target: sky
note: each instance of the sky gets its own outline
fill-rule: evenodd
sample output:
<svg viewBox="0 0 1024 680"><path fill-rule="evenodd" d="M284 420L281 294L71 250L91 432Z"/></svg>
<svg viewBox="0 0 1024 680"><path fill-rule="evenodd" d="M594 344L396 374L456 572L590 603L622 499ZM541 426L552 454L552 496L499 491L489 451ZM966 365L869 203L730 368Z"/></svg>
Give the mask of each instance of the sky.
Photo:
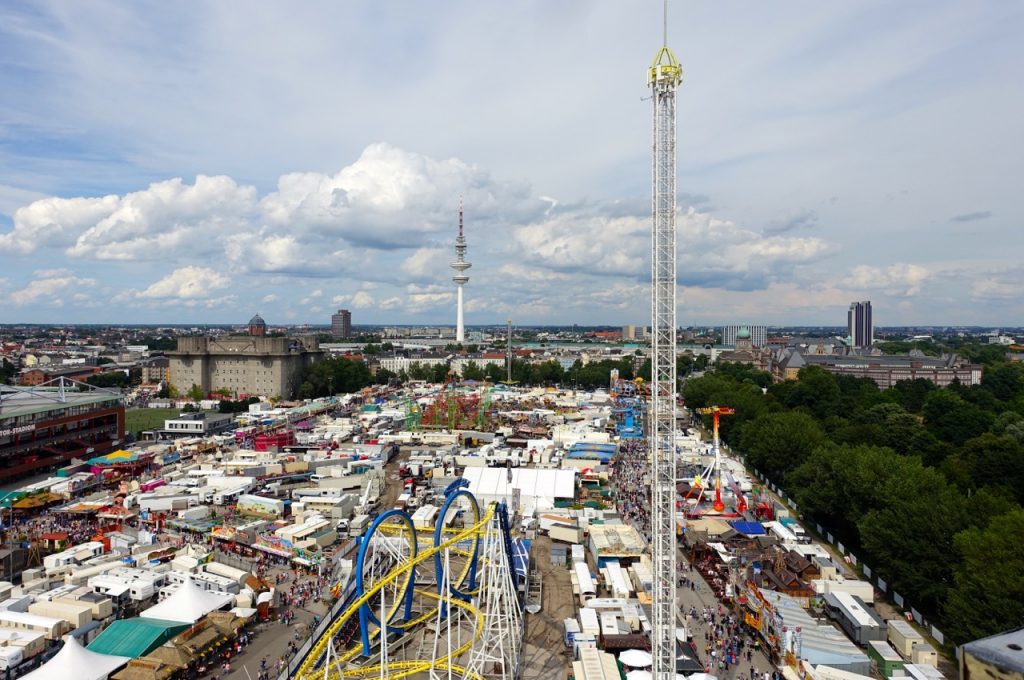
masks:
<svg viewBox="0 0 1024 680"><path fill-rule="evenodd" d="M470 280L465 289L467 324L649 324L651 108L645 73L662 42L662 4L651 0L382 2L107 2L100 0L9 0L0 9L0 323L243 323L257 311L272 324L327 324L336 308L351 309L353 324L454 324L455 288L451 280L459 201L464 200ZM1024 324L1024 201L1024 87L1024 3L945 0L839 3L794 0L786 3L670 2L666 35L686 74L678 93L678 265L680 326L740 323L844 325L851 300L872 300L876 325L944 324L996 326Z"/></svg>

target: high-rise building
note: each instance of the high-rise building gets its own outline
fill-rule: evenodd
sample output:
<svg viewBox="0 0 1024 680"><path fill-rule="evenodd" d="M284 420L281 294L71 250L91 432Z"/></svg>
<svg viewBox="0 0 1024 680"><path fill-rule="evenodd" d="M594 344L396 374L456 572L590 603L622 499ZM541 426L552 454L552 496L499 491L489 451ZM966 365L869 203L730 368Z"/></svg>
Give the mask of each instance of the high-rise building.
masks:
<svg viewBox="0 0 1024 680"><path fill-rule="evenodd" d="M873 346L873 332L872 309L870 301L851 302L848 313L848 333L854 348L867 348Z"/></svg>
<svg viewBox="0 0 1024 680"><path fill-rule="evenodd" d="M352 337L351 320L351 314L349 310L343 309L339 309L331 318L331 335L338 338L348 338Z"/></svg>
<svg viewBox="0 0 1024 680"><path fill-rule="evenodd" d="M735 325L723 326L721 330L722 334L722 345L731 346L736 346L737 335L741 329L747 329L749 333L749 338L753 347L761 348L767 346L767 327L763 325L754 325L745 324L741 325Z"/></svg>
<svg viewBox="0 0 1024 680"><path fill-rule="evenodd" d="M471 263L465 261L467 246L463 226L463 206L460 198L459 217L459 230L455 248L456 254L456 260L449 265L456 273L452 280L457 285L457 308L456 341L460 343L465 341L463 305L463 289L469 278L464 272L471 267Z"/></svg>

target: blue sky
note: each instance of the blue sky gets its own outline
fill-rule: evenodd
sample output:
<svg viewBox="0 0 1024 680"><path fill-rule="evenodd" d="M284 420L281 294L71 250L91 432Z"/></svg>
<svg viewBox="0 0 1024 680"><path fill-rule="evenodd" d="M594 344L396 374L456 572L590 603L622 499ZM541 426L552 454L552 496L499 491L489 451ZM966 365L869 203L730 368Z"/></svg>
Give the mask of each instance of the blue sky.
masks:
<svg viewBox="0 0 1024 680"><path fill-rule="evenodd" d="M645 323L649 314L650 105L643 78L661 40L661 4L657 2L178 3L71 1L3 3L0 13L0 322L242 323L257 310L272 323L325 323L338 306L352 309L354 323L451 323L455 319L451 261L460 194L465 196L470 281L466 289L467 323ZM934 323L997 325L1021 324L1024 243L1019 195L1024 163L1023 116L1024 6L1016 2L671 3L668 41L687 71L679 96L680 323L843 323L850 300L872 299L879 325Z"/></svg>

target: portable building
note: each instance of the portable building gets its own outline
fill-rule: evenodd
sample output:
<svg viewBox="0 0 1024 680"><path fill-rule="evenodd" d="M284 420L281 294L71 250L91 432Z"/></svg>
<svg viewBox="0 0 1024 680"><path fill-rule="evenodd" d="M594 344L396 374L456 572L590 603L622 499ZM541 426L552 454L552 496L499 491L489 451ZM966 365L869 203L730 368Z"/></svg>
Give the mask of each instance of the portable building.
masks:
<svg viewBox="0 0 1024 680"><path fill-rule="evenodd" d="M584 607L579 610L580 629L582 635L591 635L596 636L600 634L600 623L597 611L588 607Z"/></svg>
<svg viewBox="0 0 1024 680"><path fill-rule="evenodd" d="M913 645L924 642L923 636L919 633L906 621L899 619L887 620L887 637L888 641L893 647L904 659L908 660L912 659Z"/></svg>
<svg viewBox="0 0 1024 680"><path fill-rule="evenodd" d="M571 544L581 544L584 539L584 531L582 527L562 524L553 524L549 530L549 536L552 541L559 541Z"/></svg>
<svg viewBox="0 0 1024 680"><path fill-rule="evenodd" d="M854 642L862 646L873 640L885 640L885 623L870 606L864 603L860 598L845 592L831 592L824 595L825 608L827 615L838 623Z"/></svg>
<svg viewBox="0 0 1024 680"><path fill-rule="evenodd" d="M573 566L580 591L581 597L591 597L596 595L596 588L586 563L575 563Z"/></svg>
<svg viewBox="0 0 1024 680"><path fill-rule="evenodd" d="M913 645L912 649L911 660L914 665L926 665L936 667L938 666L938 654L935 648L929 642L921 642Z"/></svg>
<svg viewBox="0 0 1024 680"><path fill-rule="evenodd" d="M60 619L67 622L72 629L79 628L92 621L92 610L89 606L60 602L53 602L39 601L29 606L28 613L35 615Z"/></svg>
<svg viewBox="0 0 1024 680"><path fill-rule="evenodd" d="M904 661L896 652L888 642L883 640L873 640L868 642L867 649L868 656L874 661L880 675L885 678L892 678L896 673L896 671L902 670L904 666Z"/></svg>
<svg viewBox="0 0 1024 680"><path fill-rule="evenodd" d="M49 640L58 640L70 628L67 622L62 619L23 612L5 610L0 612L0 627L33 631L41 633Z"/></svg>
<svg viewBox="0 0 1024 680"><path fill-rule="evenodd" d="M581 628L579 622L576 618L567 618L563 621L565 634L564 642L567 647L571 647L573 643L575 636L581 633Z"/></svg>

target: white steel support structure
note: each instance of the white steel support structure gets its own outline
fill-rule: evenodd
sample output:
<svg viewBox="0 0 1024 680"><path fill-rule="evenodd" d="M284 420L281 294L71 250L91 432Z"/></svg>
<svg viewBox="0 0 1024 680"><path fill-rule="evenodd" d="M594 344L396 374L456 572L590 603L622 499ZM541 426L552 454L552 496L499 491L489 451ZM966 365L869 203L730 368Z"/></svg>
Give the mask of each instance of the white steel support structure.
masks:
<svg viewBox="0 0 1024 680"><path fill-rule="evenodd" d="M652 90L653 109L652 270L652 375L649 441L653 464L651 503L651 527L653 574L653 622L652 632L653 680L674 680L676 676L676 607L677 551L675 517L676 483L675 415L676 410L676 90L682 79L682 69L667 44L667 20L666 37L648 72L648 83Z"/></svg>
<svg viewBox="0 0 1024 680"><path fill-rule="evenodd" d="M519 675L519 665L522 641L522 614L519 607L513 575L514 564L510 563L504 536L500 528L497 514L489 525L480 545L480 555L482 572L482 587L473 602L483 614L483 630L480 639L469 653L466 677L474 673L492 680L515 680Z"/></svg>
<svg viewBox="0 0 1024 680"><path fill-rule="evenodd" d="M455 246L456 258L449 266L457 272L452 280L457 285L457 309L456 342L460 343L465 342L463 302L463 289L469 278L464 272L473 265L465 260L467 246L464 234L463 219L463 205L460 197L459 216L459 231Z"/></svg>

